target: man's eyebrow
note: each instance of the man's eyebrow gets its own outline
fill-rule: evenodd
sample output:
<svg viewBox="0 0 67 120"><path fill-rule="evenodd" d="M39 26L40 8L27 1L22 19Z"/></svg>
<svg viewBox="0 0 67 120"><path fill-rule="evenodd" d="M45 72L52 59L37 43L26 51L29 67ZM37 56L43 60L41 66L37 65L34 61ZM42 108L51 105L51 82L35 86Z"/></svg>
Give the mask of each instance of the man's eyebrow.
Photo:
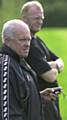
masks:
<svg viewBox="0 0 67 120"><path fill-rule="evenodd" d="M31 40L31 38L19 38L18 40L20 41L25 40Z"/></svg>

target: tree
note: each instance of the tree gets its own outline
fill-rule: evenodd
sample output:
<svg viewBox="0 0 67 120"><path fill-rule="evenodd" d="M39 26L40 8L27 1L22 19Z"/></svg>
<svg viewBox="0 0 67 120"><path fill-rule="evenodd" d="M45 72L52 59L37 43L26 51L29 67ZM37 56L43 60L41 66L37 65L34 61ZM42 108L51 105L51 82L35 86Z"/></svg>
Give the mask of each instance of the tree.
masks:
<svg viewBox="0 0 67 120"><path fill-rule="evenodd" d="M0 0L0 7L2 7L2 2L3 4L2 0Z"/></svg>

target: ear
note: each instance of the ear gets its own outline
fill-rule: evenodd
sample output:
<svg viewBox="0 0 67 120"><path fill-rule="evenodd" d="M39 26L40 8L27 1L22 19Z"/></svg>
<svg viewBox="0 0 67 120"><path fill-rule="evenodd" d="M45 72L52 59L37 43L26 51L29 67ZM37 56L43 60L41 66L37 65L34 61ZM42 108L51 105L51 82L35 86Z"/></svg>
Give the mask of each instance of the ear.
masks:
<svg viewBox="0 0 67 120"><path fill-rule="evenodd" d="M8 46L10 46L10 38L5 38L5 44Z"/></svg>

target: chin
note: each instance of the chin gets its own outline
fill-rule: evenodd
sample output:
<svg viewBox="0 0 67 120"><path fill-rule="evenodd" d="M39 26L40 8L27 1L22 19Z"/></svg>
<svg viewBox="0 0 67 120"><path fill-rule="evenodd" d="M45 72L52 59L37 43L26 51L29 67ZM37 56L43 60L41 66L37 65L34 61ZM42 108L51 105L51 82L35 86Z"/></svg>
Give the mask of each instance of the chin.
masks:
<svg viewBox="0 0 67 120"><path fill-rule="evenodd" d="M36 28L35 33L40 31L40 27L39 29L37 29Z"/></svg>
<svg viewBox="0 0 67 120"><path fill-rule="evenodd" d="M27 54L23 56L25 57L23 58L25 58L29 55Z"/></svg>

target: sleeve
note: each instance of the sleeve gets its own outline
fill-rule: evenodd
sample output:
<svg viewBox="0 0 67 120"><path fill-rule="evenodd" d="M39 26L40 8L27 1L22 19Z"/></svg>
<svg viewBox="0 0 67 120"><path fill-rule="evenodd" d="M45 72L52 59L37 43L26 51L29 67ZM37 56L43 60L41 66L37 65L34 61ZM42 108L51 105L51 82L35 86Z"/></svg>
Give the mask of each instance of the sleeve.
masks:
<svg viewBox="0 0 67 120"><path fill-rule="evenodd" d="M40 50L37 46L31 45L31 49L30 50L29 55L26 60L27 60L27 61L34 70L35 72L36 70L36 73L40 75L41 74L50 70L51 70L51 68L47 62L44 56L42 56L42 54Z"/></svg>
<svg viewBox="0 0 67 120"><path fill-rule="evenodd" d="M54 61L59 58L54 52L52 52L46 45L46 47L48 50L50 57L50 59Z"/></svg>
<svg viewBox="0 0 67 120"><path fill-rule="evenodd" d="M39 38L38 38L42 44L44 49L45 47L48 52L49 57L50 55L50 60L53 60L54 61L59 58L53 51L52 53L52 49L51 51L46 44L45 45L44 41Z"/></svg>
<svg viewBox="0 0 67 120"><path fill-rule="evenodd" d="M26 94L26 90L23 84L23 83L19 77L13 69L12 67L10 70L9 80L10 78L10 93L12 97L14 94L14 97L17 96L15 97L21 100L22 99L23 100L25 98Z"/></svg>

